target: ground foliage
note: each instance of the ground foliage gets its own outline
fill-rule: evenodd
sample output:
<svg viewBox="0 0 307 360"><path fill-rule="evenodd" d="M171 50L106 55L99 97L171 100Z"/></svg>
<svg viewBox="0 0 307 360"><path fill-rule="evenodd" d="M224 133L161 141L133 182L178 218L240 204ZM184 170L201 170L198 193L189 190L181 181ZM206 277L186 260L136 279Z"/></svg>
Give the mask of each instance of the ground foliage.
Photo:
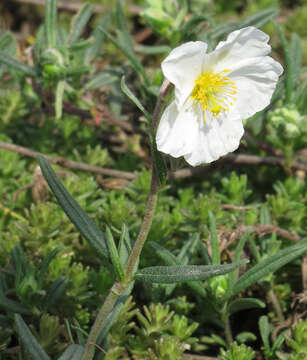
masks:
<svg viewBox="0 0 307 360"><path fill-rule="evenodd" d="M148 113L152 113L162 78L160 62L173 47L185 41L199 39L208 42L211 49L232 30L249 25L258 26L270 34L274 57L284 64L285 71L269 107L245 122L246 133L237 154L283 158L282 165L236 164L226 161L188 178L170 177L161 189L152 228L141 258L141 268L159 265L203 265L224 263L247 258L250 263L231 273L209 279L170 284L136 282L132 295L126 299L119 316L100 342L97 359L119 359L178 360L189 354L209 355L224 359L303 359L307 354L307 321L302 319L306 313L307 269L302 264L303 245L306 234L306 138L307 87L305 74L307 1L223 1L138 1L133 2L100 1L104 13L94 12L90 6L81 7L77 16L62 8L55 18L51 9L12 2L0 5L3 16L0 33L0 141L25 147L47 155L131 173L130 180L116 176L109 177L62 167L60 159L54 169L68 191L100 229L112 233L115 243L135 240L143 217L150 184L150 153L147 133L148 119L124 93L133 93ZM117 276L111 266L102 260L71 223L48 188L35 159L0 148L0 359L68 359L73 352L77 358L96 313ZM181 169L186 164L166 158L168 169ZM254 271L254 282L242 281L249 271ZM76 344L61 355L70 344Z"/></svg>

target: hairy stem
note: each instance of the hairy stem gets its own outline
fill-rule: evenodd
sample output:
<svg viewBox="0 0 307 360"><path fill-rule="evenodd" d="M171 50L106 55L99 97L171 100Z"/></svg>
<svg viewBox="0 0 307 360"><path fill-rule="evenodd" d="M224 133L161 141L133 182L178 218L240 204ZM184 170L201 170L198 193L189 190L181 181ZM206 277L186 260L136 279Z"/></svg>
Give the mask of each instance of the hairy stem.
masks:
<svg viewBox="0 0 307 360"><path fill-rule="evenodd" d="M81 360L92 360L94 355L96 342L105 321L107 317L113 309L118 297L124 292L132 278L134 271L137 266L140 254L146 240L152 224L153 217L157 202L157 195L159 186L158 184L156 170L154 164L152 164L152 175L150 193L147 203L146 210L143 222L141 226L140 231L130 254L125 271L125 282L115 282L110 291L104 303L99 312L90 332L83 355ZM170 82L164 81L161 87L160 92L155 109L152 122L152 130L155 132L161 110L162 103L162 99L166 94L170 88Z"/></svg>
<svg viewBox="0 0 307 360"><path fill-rule="evenodd" d="M110 291L103 305L100 310L92 327L87 341L84 353L81 360L92 360L95 350L95 344L101 330L103 323L108 315L112 310L117 299L122 292L125 287L121 283L115 282Z"/></svg>
<svg viewBox="0 0 307 360"><path fill-rule="evenodd" d="M229 318L229 316L227 316L223 319L224 321L225 331L225 335L228 346L229 345L233 342L232 330L231 329Z"/></svg>

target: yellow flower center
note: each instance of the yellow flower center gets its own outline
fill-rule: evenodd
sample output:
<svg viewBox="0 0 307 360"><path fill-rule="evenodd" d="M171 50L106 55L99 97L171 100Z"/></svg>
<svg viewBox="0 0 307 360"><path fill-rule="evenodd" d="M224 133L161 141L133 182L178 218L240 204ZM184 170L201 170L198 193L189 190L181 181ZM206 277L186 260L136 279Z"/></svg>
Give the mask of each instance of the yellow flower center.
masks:
<svg viewBox="0 0 307 360"><path fill-rule="evenodd" d="M232 106L234 101L236 100L234 96L237 92L237 89L234 81L230 81L226 74L231 70L225 69L220 73L216 74L212 72L204 72L195 80L195 84L191 96L192 99L201 103L204 114L204 120L206 120L206 111L210 111L215 118L221 111L229 111L229 106Z"/></svg>

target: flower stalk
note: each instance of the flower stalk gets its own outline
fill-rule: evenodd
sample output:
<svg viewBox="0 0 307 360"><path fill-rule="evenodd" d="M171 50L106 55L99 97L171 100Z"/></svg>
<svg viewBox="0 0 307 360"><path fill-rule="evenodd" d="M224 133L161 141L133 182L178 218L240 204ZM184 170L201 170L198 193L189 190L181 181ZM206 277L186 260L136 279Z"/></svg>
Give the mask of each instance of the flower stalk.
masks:
<svg viewBox="0 0 307 360"><path fill-rule="evenodd" d="M139 260L140 255L151 227L157 202L159 186L155 164L152 164L152 171L151 186L146 208L145 215L140 230L129 257L125 271L125 278L122 282L117 281L114 283L107 297L98 314L93 326L90 331L82 358L80 360L92 360L95 352L95 344L106 319L113 309L116 302L132 280L133 274ZM161 110L163 98L170 89L171 85L166 79L162 84L157 102L155 108L152 121L152 131L155 132Z"/></svg>

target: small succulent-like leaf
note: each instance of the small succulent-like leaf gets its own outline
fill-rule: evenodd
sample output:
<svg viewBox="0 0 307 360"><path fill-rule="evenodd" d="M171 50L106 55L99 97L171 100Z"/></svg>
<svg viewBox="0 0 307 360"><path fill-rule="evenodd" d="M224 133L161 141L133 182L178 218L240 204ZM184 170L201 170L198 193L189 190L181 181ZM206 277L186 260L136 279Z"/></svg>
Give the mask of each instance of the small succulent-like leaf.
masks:
<svg viewBox="0 0 307 360"><path fill-rule="evenodd" d="M171 283L192 281L199 280L206 280L214 276L223 275L232 271L238 267L246 263L247 261L243 260L237 263L221 265L194 265L172 266L162 266L150 267L139 270L135 276L136 279L142 280L154 283Z"/></svg>
<svg viewBox="0 0 307 360"><path fill-rule="evenodd" d="M274 255L267 258L256 265L246 272L234 285L227 293L227 297L230 298L241 292L243 290L267 275L277 270L286 264L302 254L307 251L307 237L298 243L281 250Z"/></svg>
<svg viewBox="0 0 307 360"><path fill-rule="evenodd" d="M14 318L15 320L16 328L21 341L31 356L31 359L36 360L50 360L49 356L47 355L36 339L31 332L28 327L19 314L15 314Z"/></svg>
<svg viewBox="0 0 307 360"><path fill-rule="evenodd" d="M50 187L57 199L60 205L73 224L76 226L79 231L85 238L95 249L101 258L108 259L108 253L103 232L96 225L82 209L78 204L67 191L54 172L48 162L44 157L40 156L38 158L41 169L44 176Z"/></svg>

